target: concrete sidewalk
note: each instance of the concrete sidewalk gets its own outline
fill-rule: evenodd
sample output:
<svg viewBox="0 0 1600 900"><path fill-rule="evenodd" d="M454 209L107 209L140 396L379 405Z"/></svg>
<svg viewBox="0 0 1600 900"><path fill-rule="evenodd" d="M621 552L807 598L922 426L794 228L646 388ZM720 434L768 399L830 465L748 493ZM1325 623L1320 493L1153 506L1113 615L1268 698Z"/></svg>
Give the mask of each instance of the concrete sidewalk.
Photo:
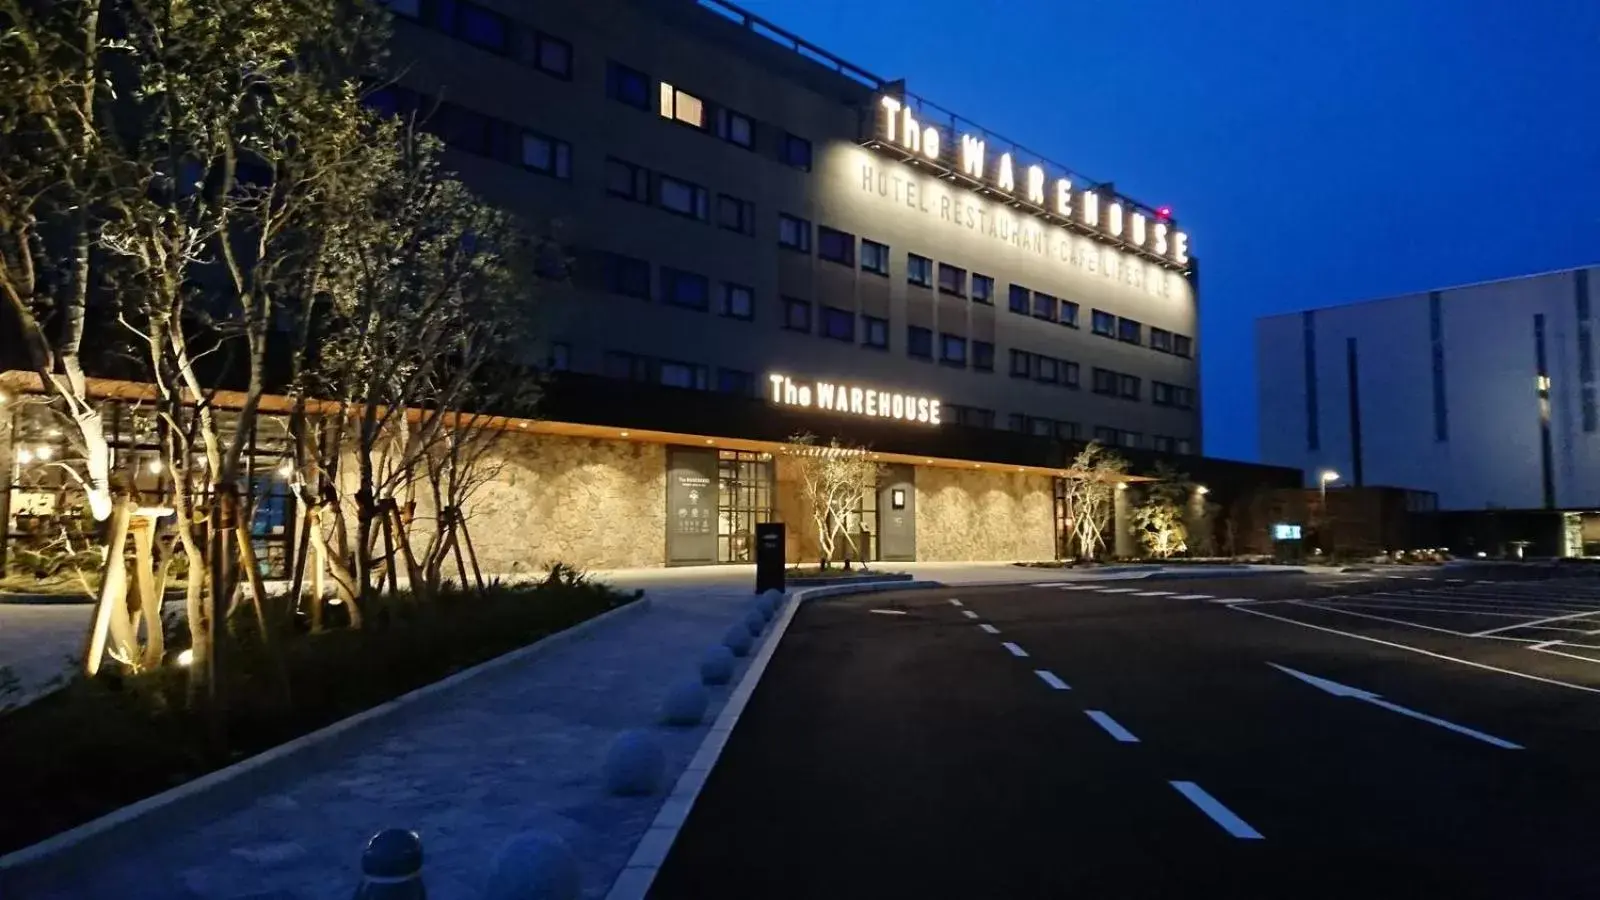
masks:
<svg viewBox="0 0 1600 900"><path fill-rule="evenodd" d="M666 687L697 676L698 658L736 619L752 596L749 581L719 587L652 590L651 608L543 653L484 674L299 754L226 790L209 791L171 821L126 826L138 833L128 853L106 853L95 841L64 853L39 869L7 874L0 895L12 898L145 898L165 900L348 900L359 880L358 860L365 840L382 827L414 828L423 836L427 893L435 900L474 900L482 894L493 855L508 838L525 829L547 830L564 836L582 863L586 897L602 897L656 813L662 798L614 798L603 790L599 765L616 733L629 728L652 727L666 753L669 787L695 752L707 728L671 729L654 726ZM727 700L728 688L713 689L709 723Z"/></svg>

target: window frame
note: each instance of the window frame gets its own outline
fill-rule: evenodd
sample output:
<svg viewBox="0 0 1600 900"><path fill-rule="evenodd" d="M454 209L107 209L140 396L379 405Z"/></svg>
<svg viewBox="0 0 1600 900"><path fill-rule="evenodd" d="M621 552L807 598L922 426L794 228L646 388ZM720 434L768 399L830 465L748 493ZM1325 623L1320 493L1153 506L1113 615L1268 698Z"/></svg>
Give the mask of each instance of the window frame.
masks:
<svg viewBox="0 0 1600 900"><path fill-rule="evenodd" d="M1023 315L1031 315L1032 291L1024 286L1013 283L1009 285L1008 300L1008 305L1011 312Z"/></svg>
<svg viewBox="0 0 1600 900"><path fill-rule="evenodd" d="M795 252L811 255L813 244L813 224L810 220L779 211L778 216L778 243L780 247ZM792 223L798 231L799 237L797 242L786 242L784 234L784 225Z"/></svg>
<svg viewBox="0 0 1600 900"><path fill-rule="evenodd" d="M568 81L572 80L575 66L574 59L574 49L571 42L540 30L525 31L524 46L524 62L536 70L552 77ZM565 67L558 67L548 65L545 58L545 48L551 46L561 47L565 54Z"/></svg>
<svg viewBox="0 0 1600 900"><path fill-rule="evenodd" d="M1190 336L1173 333L1173 355L1187 359L1193 358L1193 349L1194 339Z"/></svg>
<svg viewBox="0 0 1600 900"><path fill-rule="evenodd" d="M995 280L993 277L974 272L970 276L970 298L973 302L988 305L993 305ZM984 286L983 291L978 290L980 285Z"/></svg>
<svg viewBox="0 0 1600 900"><path fill-rule="evenodd" d="M964 298L967 298L967 287L969 272L965 269L942 261L937 263L936 270L936 276L938 291L942 294ZM951 280L954 284L947 284L946 273L955 273Z"/></svg>
<svg viewBox="0 0 1600 900"><path fill-rule="evenodd" d="M648 301L653 300L653 291L651 266L649 261L605 250L602 258L603 286L607 293ZM638 291L625 289L642 274L642 280L638 282L643 287ZM624 277L630 274L634 277Z"/></svg>
<svg viewBox="0 0 1600 900"><path fill-rule="evenodd" d="M1011 377L1031 379L1033 371L1032 359L1034 354L1028 351L1012 348L1009 353L1009 373Z"/></svg>
<svg viewBox="0 0 1600 900"><path fill-rule="evenodd" d="M856 314L849 310L823 303L820 307L819 324L819 335L828 339L854 344L856 340L855 328L856 324ZM846 328L842 333L834 333L833 326L842 322Z"/></svg>
<svg viewBox="0 0 1600 900"><path fill-rule="evenodd" d="M614 197L637 203L649 203L651 195L650 172L647 168L617 157L607 156L605 163L605 190L608 196ZM614 171L626 171L630 182L630 190L625 192L615 189L612 184L612 175Z"/></svg>
<svg viewBox="0 0 1600 900"><path fill-rule="evenodd" d="M890 322L888 318L875 316L868 314L862 314L862 346L885 351L889 350L889 328ZM874 341L874 333L881 335L881 340Z"/></svg>
<svg viewBox="0 0 1600 900"><path fill-rule="evenodd" d="M706 131L708 126L707 101L699 95L664 80L658 83L658 112L661 118L701 131ZM686 114L684 109L698 110L698 115Z"/></svg>
<svg viewBox="0 0 1600 900"><path fill-rule="evenodd" d="M722 282L722 289L718 297L718 317L747 321L753 321L755 306L755 292L752 287L736 283ZM732 299L736 292L743 292L746 299L746 310L741 314L735 310Z"/></svg>
<svg viewBox="0 0 1600 900"><path fill-rule="evenodd" d="M933 285L933 260L918 254L907 252L907 284L931 289ZM919 269L922 273L919 280L918 273Z"/></svg>
<svg viewBox="0 0 1600 900"><path fill-rule="evenodd" d="M969 346L973 371L990 372L994 371L995 344L990 341L971 340Z"/></svg>
<svg viewBox="0 0 1600 900"><path fill-rule="evenodd" d="M1032 295L1031 316L1042 321L1056 322L1059 310L1058 305L1058 298L1053 295L1040 291L1034 291Z"/></svg>
<svg viewBox="0 0 1600 900"><path fill-rule="evenodd" d="M1080 326L1079 320L1080 307L1077 302L1058 297L1058 304L1060 312L1057 321L1063 326L1079 330Z"/></svg>
<svg viewBox="0 0 1600 900"><path fill-rule="evenodd" d="M819 259L853 268L856 264L856 235L819 224L816 228L816 254ZM841 252L835 254L829 252L828 247L831 238L840 243Z"/></svg>
<svg viewBox="0 0 1600 900"><path fill-rule="evenodd" d="M884 277L888 277L890 273L890 257L891 249L889 245L885 244L862 237L859 255L861 270ZM869 265L869 258L876 258L877 262Z"/></svg>
<svg viewBox="0 0 1600 900"><path fill-rule="evenodd" d="M1118 317L1116 337L1120 342L1144 346L1144 326L1142 322L1125 317Z"/></svg>
<svg viewBox="0 0 1600 900"><path fill-rule="evenodd" d="M716 379L712 390L717 393L739 396L755 397L757 393L757 384L755 374L748 371L719 366L716 371ZM732 390L728 388L728 376L734 376L734 381L741 383L742 389Z"/></svg>
<svg viewBox="0 0 1600 900"><path fill-rule="evenodd" d="M662 173L658 173L655 188L655 207L678 216L704 222L709 219L709 192L705 187L680 178ZM668 188L670 184L674 189L681 188L687 192L687 198L691 209L685 210L668 205Z"/></svg>
<svg viewBox="0 0 1600 900"><path fill-rule="evenodd" d="M652 80L648 74L618 62L613 59L608 59L606 82L607 98L649 113L652 105L651 88ZM626 89L636 80L640 96L636 98L631 97Z"/></svg>
<svg viewBox="0 0 1600 900"><path fill-rule="evenodd" d="M1143 397L1143 379L1138 376L1125 373L1117 373L1117 396L1122 399L1140 401Z"/></svg>
<svg viewBox="0 0 1600 900"><path fill-rule="evenodd" d="M908 324L906 332L907 338L906 355L911 358L932 361L934 357L933 330L927 327Z"/></svg>
<svg viewBox="0 0 1600 900"><path fill-rule="evenodd" d="M968 365L969 355L969 341L967 337L947 332L939 332L939 361L943 365L965 369ZM952 346L959 347L959 352L955 354L950 353Z"/></svg>
<svg viewBox="0 0 1600 900"><path fill-rule="evenodd" d="M1118 373L1113 370L1095 366L1092 370L1091 389L1093 394L1105 396L1117 396L1118 386Z"/></svg>
<svg viewBox="0 0 1600 900"><path fill-rule="evenodd" d="M1172 353L1172 342L1173 334L1168 330L1151 326L1149 330L1149 340L1148 345L1151 350L1167 353Z"/></svg>
<svg viewBox="0 0 1600 900"><path fill-rule="evenodd" d="M663 387L685 390L707 391L710 386L709 370L706 365L677 360L661 359L656 361L654 382ZM686 373L689 384L671 384L665 379L669 369L681 369Z"/></svg>
<svg viewBox="0 0 1600 900"><path fill-rule="evenodd" d="M1117 334L1117 317L1112 313L1098 309L1093 309L1091 319L1091 330L1094 335L1115 339Z"/></svg>
<svg viewBox="0 0 1600 900"><path fill-rule="evenodd" d="M815 318L814 305L811 300L784 295L781 299L783 308L782 326L783 330L799 333L815 334ZM804 325L794 324L794 312L803 310Z"/></svg>
<svg viewBox="0 0 1600 900"><path fill-rule="evenodd" d="M519 162L524 170L565 181L571 181L571 146L569 142L542 133L523 129L518 150ZM531 164L528 160L528 146L530 141L543 141L548 145L551 163L549 167L541 167Z"/></svg>
<svg viewBox="0 0 1600 900"><path fill-rule="evenodd" d="M717 224L720 229L746 235L754 235L754 203L726 193L717 193ZM737 211L735 224L729 224L725 213L730 207Z"/></svg>
<svg viewBox="0 0 1600 900"><path fill-rule="evenodd" d="M756 145L756 122L754 118L727 107L718 106L716 110L714 133L723 141L747 150L754 150ZM733 123L742 121L745 125L747 141L741 141L735 137Z"/></svg>
<svg viewBox="0 0 1600 900"><path fill-rule="evenodd" d="M814 149L811 141L791 132L785 131L779 145L779 160L792 168L808 172L812 171L814 159Z"/></svg>
<svg viewBox="0 0 1600 900"><path fill-rule="evenodd" d="M660 269L661 283L661 302L667 305L704 312L710 309L710 279L702 274L663 265ZM701 290L698 299L682 300L678 295L677 286L685 284L699 284Z"/></svg>

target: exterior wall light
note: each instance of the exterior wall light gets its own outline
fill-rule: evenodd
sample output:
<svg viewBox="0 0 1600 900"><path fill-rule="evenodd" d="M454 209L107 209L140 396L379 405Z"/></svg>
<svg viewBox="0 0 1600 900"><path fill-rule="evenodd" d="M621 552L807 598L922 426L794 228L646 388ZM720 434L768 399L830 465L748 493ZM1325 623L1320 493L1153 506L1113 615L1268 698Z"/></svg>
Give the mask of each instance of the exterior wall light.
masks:
<svg viewBox="0 0 1600 900"><path fill-rule="evenodd" d="M1195 488L1195 494L1203 496L1209 493L1209 488L1204 485L1200 485Z"/></svg>

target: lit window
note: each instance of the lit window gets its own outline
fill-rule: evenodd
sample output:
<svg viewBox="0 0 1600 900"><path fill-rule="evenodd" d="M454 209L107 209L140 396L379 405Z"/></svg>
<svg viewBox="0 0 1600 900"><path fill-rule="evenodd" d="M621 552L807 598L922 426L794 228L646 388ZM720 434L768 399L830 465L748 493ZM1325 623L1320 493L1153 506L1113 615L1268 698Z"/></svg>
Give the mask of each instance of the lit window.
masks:
<svg viewBox="0 0 1600 900"><path fill-rule="evenodd" d="M723 292L719 302L719 315L725 317L746 320L753 319L754 302L752 289L745 286L733 284L725 284Z"/></svg>
<svg viewBox="0 0 1600 900"><path fill-rule="evenodd" d="M812 305L810 301L789 297L783 299L784 307L784 328L788 330L800 331L808 333L812 332Z"/></svg>
<svg viewBox="0 0 1600 900"><path fill-rule="evenodd" d="M907 279L908 283L925 287L932 287L932 260L915 254L908 254Z"/></svg>
<svg viewBox="0 0 1600 900"><path fill-rule="evenodd" d="M863 345L879 349L888 349L888 320L878 317L863 315Z"/></svg>
<svg viewBox="0 0 1600 900"><path fill-rule="evenodd" d="M811 223L807 220L785 214L779 213L779 245L793 250L809 253L811 249Z"/></svg>
<svg viewBox="0 0 1600 900"><path fill-rule="evenodd" d="M884 276L889 275L889 246L869 240L863 239L861 243L861 270Z"/></svg>
<svg viewBox="0 0 1600 900"><path fill-rule="evenodd" d="M699 98L673 86L665 81L660 83L660 113L662 117L676 120L697 128L705 128L704 105Z"/></svg>

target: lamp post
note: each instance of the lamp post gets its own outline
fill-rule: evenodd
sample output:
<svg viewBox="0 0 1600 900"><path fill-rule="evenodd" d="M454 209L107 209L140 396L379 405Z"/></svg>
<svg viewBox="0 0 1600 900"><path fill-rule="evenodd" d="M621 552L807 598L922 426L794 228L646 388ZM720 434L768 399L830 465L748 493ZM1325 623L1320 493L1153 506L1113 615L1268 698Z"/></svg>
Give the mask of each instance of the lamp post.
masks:
<svg viewBox="0 0 1600 900"><path fill-rule="evenodd" d="M1330 482L1337 481L1340 477L1336 471L1330 470L1324 470L1320 473L1319 480L1319 486L1321 497L1321 504L1325 509L1327 487Z"/></svg>

